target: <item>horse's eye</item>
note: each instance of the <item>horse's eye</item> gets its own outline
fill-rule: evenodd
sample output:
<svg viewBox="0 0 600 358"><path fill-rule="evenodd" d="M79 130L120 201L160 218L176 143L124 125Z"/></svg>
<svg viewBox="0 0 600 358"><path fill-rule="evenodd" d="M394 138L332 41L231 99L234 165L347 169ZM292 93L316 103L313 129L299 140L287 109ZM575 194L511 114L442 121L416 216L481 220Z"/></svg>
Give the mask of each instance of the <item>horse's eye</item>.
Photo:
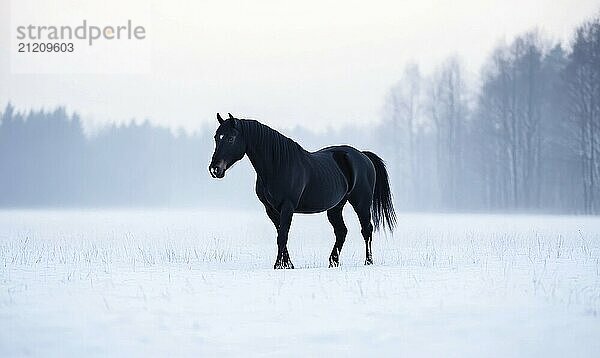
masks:
<svg viewBox="0 0 600 358"><path fill-rule="evenodd" d="M233 143L235 141L235 137L233 136L232 136L228 138L228 142L231 143Z"/></svg>

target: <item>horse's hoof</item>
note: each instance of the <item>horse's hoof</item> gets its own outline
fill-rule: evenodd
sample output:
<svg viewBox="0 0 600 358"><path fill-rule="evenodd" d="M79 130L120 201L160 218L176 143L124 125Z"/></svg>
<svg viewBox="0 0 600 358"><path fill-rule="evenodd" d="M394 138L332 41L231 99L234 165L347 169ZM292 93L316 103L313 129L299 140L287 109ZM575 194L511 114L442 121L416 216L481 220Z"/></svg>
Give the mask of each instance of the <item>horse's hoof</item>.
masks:
<svg viewBox="0 0 600 358"><path fill-rule="evenodd" d="M274 268L275 269L294 269L294 265L290 262L286 262L288 263L275 263Z"/></svg>
<svg viewBox="0 0 600 358"><path fill-rule="evenodd" d="M329 268L332 268L339 267L339 261L335 261L331 259L329 261Z"/></svg>
<svg viewBox="0 0 600 358"><path fill-rule="evenodd" d="M366 259L365 261L365 265L371 265L373 264L373 260L371 259Z"/></svg>

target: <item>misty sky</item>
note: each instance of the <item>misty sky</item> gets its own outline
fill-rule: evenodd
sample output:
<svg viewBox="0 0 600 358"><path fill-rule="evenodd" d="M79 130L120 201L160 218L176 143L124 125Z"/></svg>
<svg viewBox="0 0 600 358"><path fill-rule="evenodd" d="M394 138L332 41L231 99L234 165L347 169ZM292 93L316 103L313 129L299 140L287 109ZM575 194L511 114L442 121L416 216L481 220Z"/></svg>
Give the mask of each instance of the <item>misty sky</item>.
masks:
<svg viewBox="0 0 600 358"><path fill-rule="evenodd" d="M21 109L66 105L70 111L75 110L92 124L148 118L154 123L193 130L214 119L215 112L231 112L241 116L257 118L279 127L302 125L315 129L346 124L365 124L379 119L385 95L391 85L397 81L408 61L419 62L427 73L448 55L459 54L473 79L492 48L500 41L536 27L551 38L568 41L575 26L600 9L600 1L584 0L522 1L323 1L155 1L143 10L151 14L152 22L148 27L147 38L152 43L151 70L150 74L11 74L9 50L10 36L10 0L0 0L0 104L3 108L9 100ZM82 13L110 15L116 9L135 20L137 8L124 6L119 2L87 2L60 0L60 4L70 1L81 9L72 12L76 22ZM55 1L40 0L36 10L42 14L57 5Z"/></svg>

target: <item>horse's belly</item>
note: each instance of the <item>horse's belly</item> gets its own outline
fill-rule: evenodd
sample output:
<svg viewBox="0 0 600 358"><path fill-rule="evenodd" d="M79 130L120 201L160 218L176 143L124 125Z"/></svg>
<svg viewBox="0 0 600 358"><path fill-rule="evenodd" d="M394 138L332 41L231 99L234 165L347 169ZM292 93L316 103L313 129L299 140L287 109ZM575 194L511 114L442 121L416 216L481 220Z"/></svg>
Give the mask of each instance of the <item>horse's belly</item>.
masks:
<svg viewBox="0 0 600 358"><path fill-rule="evenodd" d="M334 203L331 205L326 206L322 205L302 205L297 208L296 207L295 213L310 214L316 213L320 213L328 210L336 206L341 200L336 203Z"/></svg>
<svg viewBox="0 0 600 358"><path fill-rule="evenodd" d="M334 207L344 199L346 195L345 185L338 185L336 189L333 190L324 188L316 188L312 190L305 190L297 207L295 212L302 213L316 213L328 210Z"/></svg>

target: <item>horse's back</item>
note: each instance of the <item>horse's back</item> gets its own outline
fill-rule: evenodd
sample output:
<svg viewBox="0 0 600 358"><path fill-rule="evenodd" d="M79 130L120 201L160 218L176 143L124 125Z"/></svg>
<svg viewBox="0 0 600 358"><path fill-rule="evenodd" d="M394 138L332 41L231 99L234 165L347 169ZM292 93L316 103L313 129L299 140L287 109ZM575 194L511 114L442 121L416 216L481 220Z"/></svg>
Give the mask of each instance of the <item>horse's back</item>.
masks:
<svg viewBox="0 0 600 358"><path fill-rule="evenodd" d="M337 146L332 146L324 148L314 153L315 154L329 155L332 156L337 165L348 166L348 168L343 170L350 170L353 181L358 178L360 172L362 172L370 178L374 179L375 171L373 164L367 156L361 151L353 147L346 145L341 145Z"/></svg>
<svg viewBox="0 0 600 358"><path fill-rule="evenodd" d="M375 183L375 169L373 164L369 158L361 151L353 147L344 145L332 146L324 148L314 153L321 153L330 155L344 174L348 185L347 192L351 200L353 195L357 195L360 193L366 193L366 198L370 198L374 189Z"/></svg>

